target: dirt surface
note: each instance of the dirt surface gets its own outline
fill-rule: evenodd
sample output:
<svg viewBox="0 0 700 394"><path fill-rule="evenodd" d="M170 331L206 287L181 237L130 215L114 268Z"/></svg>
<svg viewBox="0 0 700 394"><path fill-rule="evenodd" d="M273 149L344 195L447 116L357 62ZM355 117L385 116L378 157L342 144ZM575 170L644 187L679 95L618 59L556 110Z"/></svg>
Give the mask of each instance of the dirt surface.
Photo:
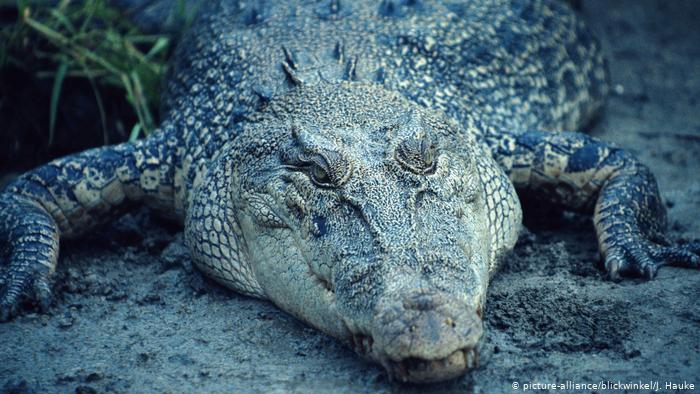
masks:
<svg viewBox="0 0 700 394"><path fill-rule="evenodd" d="M604 280L589 219L574 215L525 215L530 228L490 287L486 313L487 330L480 367L458 381L417 388L391 383L379 367L366 362L334 340L298 322L269 303L241 296L208 282L192 271L178 229L140 211L83 240L64 244L55 282L56 303L47 314L29 313L0 326L0 391L37 392L252 392L287 391L306 392L409 391L513 393L512 382L527 383L659 382L662 392L666 382L700 384L700 271L665 267L651 283L635 279L614 283ZM700 98L700 3L693 1L595 1L583 1L583 14L600 38L609 58L615 92L592 134L632 150L657 175L664 198L668 201L671 237L700 237L700 165L700 116L697 109Z"/></svg>

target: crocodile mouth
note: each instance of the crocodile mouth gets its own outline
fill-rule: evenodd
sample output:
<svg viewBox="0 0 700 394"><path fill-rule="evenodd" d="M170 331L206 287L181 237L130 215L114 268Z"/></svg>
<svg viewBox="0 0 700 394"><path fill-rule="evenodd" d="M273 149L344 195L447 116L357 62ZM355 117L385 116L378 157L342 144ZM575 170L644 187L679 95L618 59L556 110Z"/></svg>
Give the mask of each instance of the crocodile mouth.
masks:
<svg viewBox="0 0 700 394"><path fill-rule="evenodd" d="M468 370L474 368L478 365L478 353L476 349L470 348L468 349L460 349L443 358L432 360L417 358L409 358L399 361L388 360L383 363L390 376L398 381L406 383L429 383L448 380L456 378L462 375Z"/></svg>
<svg viewBox="0 0 700 394"><path fill-rule="evenodd" d="M417 357L411 357L396 361L382 356L379 360L391 378L403 383L430 383L449 380L459 377L469 370L478 366L478 352L476 348L469 347L456 350L444 358L434 359L425 359ZM373 338L368 335L355 334L351 338L351 346L357 353L366 358L377 360L373 355L374 351L373 346Z"/></svg>

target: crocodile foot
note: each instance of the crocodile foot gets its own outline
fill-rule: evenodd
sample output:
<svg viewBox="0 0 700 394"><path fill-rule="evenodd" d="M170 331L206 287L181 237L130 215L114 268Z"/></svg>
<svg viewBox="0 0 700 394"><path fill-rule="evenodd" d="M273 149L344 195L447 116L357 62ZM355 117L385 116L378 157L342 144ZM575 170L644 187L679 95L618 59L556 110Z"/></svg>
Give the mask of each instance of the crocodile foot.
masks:
<svg viewBox="0 0 700 394"><path fill-rule="evenodd" d="M605 267L610 279L619 280L621 274L625 275L638 276L651 279L655 277L660 267L664 265L680 266L690 268L700 268L700 241L671 245L664 241L661 245L645 239L640 240L631 237L608 249L605 260Z"/></svg>
<svg viewBox="0 0 700 394"><path fill-rule="evenodd" d="M18 313L20 303L24 299L36 300L42 309L46 309L50 303L51 297L49 278L54 269L58 251L58 231L54 222L43 209L21 197L7 194L0 194L0 321L5 321Z"/></svg>

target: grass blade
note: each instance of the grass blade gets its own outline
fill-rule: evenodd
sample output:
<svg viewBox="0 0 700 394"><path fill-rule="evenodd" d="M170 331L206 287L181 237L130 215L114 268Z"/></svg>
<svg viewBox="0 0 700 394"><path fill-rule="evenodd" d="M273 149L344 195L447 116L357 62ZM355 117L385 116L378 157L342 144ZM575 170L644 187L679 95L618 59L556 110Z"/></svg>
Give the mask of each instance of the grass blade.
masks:
<svg viewBox="0 0 700 394"><path fill-rule="evenodd" d="M105 145L109 144L109 136L105 110L101 96L93 75L85 63L81 63L82 68L84 73L90 84L95 98L99 113L103 134L103 141Z"/></svg>
<svg viewBox="0 0 700 394"><path fill-rule="evenodd" d="M130 132L129 142L135 142L139 137L141 129L141 124L137 122L132 129L131 134Z"/></svg>
<svg viewBox="0 0 700 394"><path fill-rule="evenodd" d="M54 139L56 116L57 118L57 111L62 87L68 67L68 62L64 59L59 65L55 75L52 89L50 105L50 115L49 140L48 145L51 146Z"/></svg>
<svg viewBox="0 0 700 394"><path fill-rule="evenodd" d="M19 14L20 19L24 18L28 13L29 4L29 0L16 0L16 4Z"/></svg>
<svg viewBox="0 0 700 394"><path fill-rule="evenodd" d="M44 24L26 16L25 21L26 24L41 34L47 39L52 42L58 47L63 50L68 50L74 52L73 55L76 59L80 59L84 58L96 63L116 75L120 74L120 71L114 66L98 55L88 49L73 43L69 38Z"/></svg>
<svg viewBox="0 0 700 394"><path fill-rule="evenodd" d="M50 14L64 27L68 30L69 33L74 34L76 33L76 31L69 19L60 10L56 9L51 9Z"/></svg>
<svg viewBox="0 0 700 394"><path fill-rule="evenodd" d="M163 50L167 48L169 44L169 39L165 37L159 37L156 41L152 48L151 48L145 56L145 58L149 60L154 56L161 52Z"/></svg>
<svg viewBox="0 0 700 394"><path fill-rule="evenodd" d="M132 71L131 75L131 79L133 83L133 88L134 96L137 100L136 104L140 109L143 118L142 120L143 124L142 124L145 135L149 135L154 126L153 123L153 118L148 107L147 100L144 94L143 86L139 77L138 73Z"/></svg>

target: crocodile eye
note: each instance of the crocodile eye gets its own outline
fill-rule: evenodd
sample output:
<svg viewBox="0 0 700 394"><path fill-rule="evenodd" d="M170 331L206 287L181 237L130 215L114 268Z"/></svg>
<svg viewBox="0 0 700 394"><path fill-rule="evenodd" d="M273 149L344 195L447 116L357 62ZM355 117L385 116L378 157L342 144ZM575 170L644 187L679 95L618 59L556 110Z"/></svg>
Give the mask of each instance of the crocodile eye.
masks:
<svg viewBox="0 0 700 394"><path fill-rule="evenodd" d="M344 178L337 176L335 172L338 168L333 167L326 158L320 155L308 154L296 152L284 154L282 160L285 167L293 171L297 171L305 173L315 185L328 188L336 186L344 181Z"/></svg>
<svg viewBox="0 0 700 394"><path fill-rule="evenodd" d="M328 187L332 186L332 182L328 173L324 167L318 163L312 162L309 169L309 173L312 181L319 186Z"/></svg>
<svg viewBox="0 0 700 394"><path fill-rule="evenodd" d="M403 167L412 172L419 174L430 174L435 171L436 159L436 148L430 135L428 134L417 138L410 138L400 143L395 152L395 157Z"/></svg>
<svg viewBox="0 0 700 394"><path fill-rule="evenodd" d="M340 187L348 180L352 172L352 166L341 152L323 146L331 144L321 139L317 141L297 126L293 126L291 130L293 141L287 148L281 151L280 159L283 168L297 172L303 172L316 186L328 188Z"/></svg>

